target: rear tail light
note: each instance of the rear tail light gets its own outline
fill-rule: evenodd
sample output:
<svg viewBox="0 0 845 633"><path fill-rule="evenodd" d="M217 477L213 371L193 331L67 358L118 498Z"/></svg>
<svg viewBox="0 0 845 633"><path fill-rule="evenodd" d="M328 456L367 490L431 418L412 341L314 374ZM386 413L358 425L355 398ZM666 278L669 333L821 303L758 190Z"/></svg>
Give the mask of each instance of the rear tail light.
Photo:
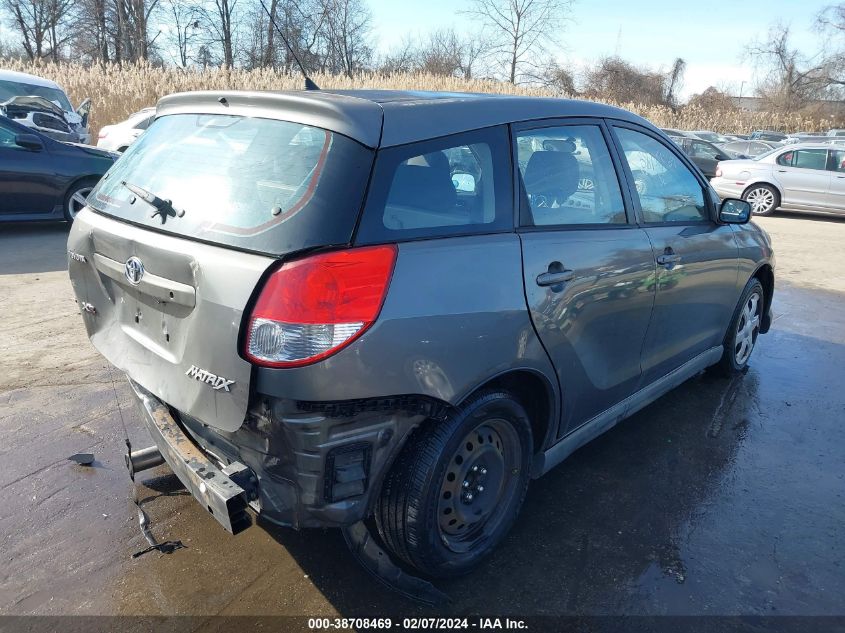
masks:
<svg viewBox="0 0 845 633"><path fill-rule="evenodd" d="M376 321L388 289L396 257L396 247L391 245L349 249L316 255L286 263L269 277L260 294L249 320L245 353L250 362L269 367L294 367L313 363L335 353L360 336Z"/></svg>
<svg viewBox="0 0 845 633"><path fill-rule="evenodd" d="M715 176L717 177L721 177L722 175L722 170L720 166L718 164L715 172Z"/></svg>
<svg viewBox="0 0 845 633"><path fill-rule="evenodd" d="M107 137L108 133L108 131L106 130L100 130L98 134L98 139L102 139Z"/></svg>

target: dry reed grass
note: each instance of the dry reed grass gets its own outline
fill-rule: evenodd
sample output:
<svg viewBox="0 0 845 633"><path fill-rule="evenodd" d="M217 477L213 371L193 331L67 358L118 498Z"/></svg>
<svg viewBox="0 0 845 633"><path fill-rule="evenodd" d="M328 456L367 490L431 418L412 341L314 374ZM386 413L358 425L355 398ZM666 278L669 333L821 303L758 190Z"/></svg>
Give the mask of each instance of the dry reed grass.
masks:
<svg viewBox="0 0 845 633"><path fill-rule="evenodd" d="M101 126L120 121L141 108L155 104L158 98L171 93L196 90L288 90L302 88L301 76L280 74L270 69L222 69L186 70L174 67L162 68L147 64L92 66L12 61L3 63L5 68L38 75L56 81L65 89L75 105L88 96L94 103L90 122L94 135ZM694 107L683 107L675 111L667 107L632 103L612 103L641 115L661 127L714 130L724 133L747 133L754 129L772 129L786 131L824 131L831 127L845 127L844 123L830 120L764 112L752 112L741 110L706 110ZM399 74L395 75L363 74L350 79L345 76L317 74L313 78L321 87L340 89L370 88L498 93L532 96L563 96L547 89L518 86L491 80L457 78L419 74Z"/></svg>

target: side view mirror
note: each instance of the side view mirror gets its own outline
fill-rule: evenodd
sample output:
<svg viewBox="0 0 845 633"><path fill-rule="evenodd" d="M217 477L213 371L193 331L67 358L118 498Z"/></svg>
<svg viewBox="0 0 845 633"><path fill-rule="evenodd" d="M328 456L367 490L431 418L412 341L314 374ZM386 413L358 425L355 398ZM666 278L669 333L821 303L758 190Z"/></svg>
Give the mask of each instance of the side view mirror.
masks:
<svg viewBox="0 0 845 633"><path fill-rule="evenodd" d="M751 206L748 202L738 199L724 199L719 207L718 218L719 222L726 224L743 224L749 222L751 215Z"/></svg>
<svg viewBox="0 0 845 633"><path fill-rule="evenodd" d="M730 160L730 157L725 154L718 154L716 158L716 160L721 161Z"/></svg>
<svg viewBox="0 0 845 633"><path fill-rule="evenodd" d="M14 140L17 146L33 151L40 151L44 149L44 144L41 138L33 134L22 133L15 135Z"/></svg>
<svg viewBox="0 0 845 633"><path fill-rule="evenodd" d="M475 192L476 184L475 177L471 174L464 172L455 172L452 176L452 184L457 192L467 193L471 193Z"/></svg>

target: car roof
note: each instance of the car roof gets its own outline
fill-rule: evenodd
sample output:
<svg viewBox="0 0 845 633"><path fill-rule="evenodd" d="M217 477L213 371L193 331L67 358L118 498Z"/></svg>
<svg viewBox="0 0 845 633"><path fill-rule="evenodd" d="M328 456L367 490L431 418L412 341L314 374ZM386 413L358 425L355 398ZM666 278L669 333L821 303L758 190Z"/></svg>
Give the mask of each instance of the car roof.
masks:
<svg viewBox="0 0 845 633"><path fill-rule="evenodd" d="M779 146L786 150L807 149L836 149L836 145L829 142L823 143L811 143L806 142L802 143L795 143L787 145Z"/></svg>
<svg viewBox="0 0 845 633"><path fill-rule="evenodd" d="M4 70L0 70L0 80L12 81L45 87L60 89L62 88L55 82L33 75L16 71Z"/></svg>
<svg viewBox="0 0 845 633"><path fill-rule="evenodd" d="M157 116L179 113L216 113L281 119L328 129L349 137L369 147L389 147L507 123L563 117L608 117L641 124L656 130L647 120L624 110L595 102L553 98L471 93L377 90L321 90L317 91L287 91L283 92L209 91L173 94L158 101Z"/></svg>

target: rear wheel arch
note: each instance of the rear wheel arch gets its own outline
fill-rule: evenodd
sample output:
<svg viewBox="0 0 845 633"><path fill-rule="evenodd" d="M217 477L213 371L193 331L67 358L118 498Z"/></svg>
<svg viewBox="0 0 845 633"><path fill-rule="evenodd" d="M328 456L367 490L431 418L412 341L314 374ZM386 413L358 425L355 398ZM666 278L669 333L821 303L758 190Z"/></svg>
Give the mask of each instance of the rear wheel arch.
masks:
<svg viewBox="0 0 845 633"><path fill-rule="evenodd" d="M79 176L70 182L63 192L63 200L79 185L84 183L89 184L93 187L102 177L101 175L91 174L89 175Z"/></svg>
<svg viewBox="0 0 845 633"><path fill-rule="evenodd" d="M772 180L761 179L748 184L745 188L741 194L744 195L750 190L756 187L764 185L773 188L779 195L782 199L784 193L781 187Z"/></svg>
<svg viewBox="0 0 845 633"><path fill-rule="evenodd" d="M548 378L538 370L525 368L518 368L503 372L491 378L471 391L458 402L458 406L472 399L478 393L491 390L503 390L513 395L527 411L531 425L534 444L533 451L535 455L546 449L552 442L552 435L556 427L555 422L558 414L557 401L557 394Z"/></svg>

